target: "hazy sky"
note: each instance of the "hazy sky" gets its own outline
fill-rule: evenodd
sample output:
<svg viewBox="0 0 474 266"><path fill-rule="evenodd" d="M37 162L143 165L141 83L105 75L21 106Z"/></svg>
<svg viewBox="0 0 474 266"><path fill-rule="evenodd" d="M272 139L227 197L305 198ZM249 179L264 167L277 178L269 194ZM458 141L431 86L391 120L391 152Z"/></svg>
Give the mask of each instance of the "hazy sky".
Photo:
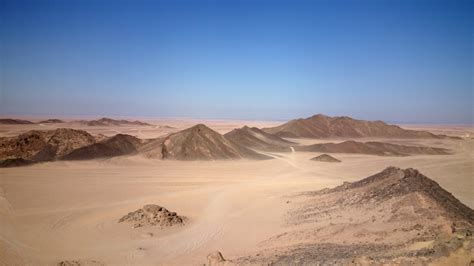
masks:
<svg viewBox="0 0 474 266"><path fill-rule="evenodd" d="M0 55L1 115L55 115L141 116L261 119L288 119L320 113L352 116L365 119L380 119L393 122L473 123L473 1L425 1L393 0L363 1L208 1L128 1L96 0L40 1L0 0Z"/></svg>

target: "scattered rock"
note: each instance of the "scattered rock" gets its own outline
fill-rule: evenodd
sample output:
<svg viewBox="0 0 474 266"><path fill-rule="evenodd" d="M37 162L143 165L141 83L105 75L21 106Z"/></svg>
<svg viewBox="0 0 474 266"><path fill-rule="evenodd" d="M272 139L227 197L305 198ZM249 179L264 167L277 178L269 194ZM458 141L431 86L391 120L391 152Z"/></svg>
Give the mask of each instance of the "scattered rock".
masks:
<svg viewBox="0 0 474 266"><path fill-rule="evenodd" d="M219 251L215 251L215 252L210 253L207 257L208 264L205 266L218 266L231 265L235 265L235 264L228 260L224 259L223 255Z"/></svg>
<svg viewBox="0 0 474 266"><path fill-rule="evenodd" d="M368 256L366 256L362 255L362 256L355 257L352 261L352 263L358 265L362 266L371 265L374 263L374 259L372 257Z"/></svg>
<svg viewBox="0 0 474 266"><path fill-rule="evenodd" d="M118 221L120 223L125 222L132 223L132 227L134 228L146 226L154 226L167 227L175 225L182 225L184 222L184 217L178 215L174 212L170 212L165 208L158 205L150 204L143 207L144 208L129 213L123 217Z"/></svg>
<svg viewBox="0 0 474 266"><path fill-rule="evenodd" d="M141 237L144 238L151 238L155 235L153 233L149 232L141 234Z"/></svg>
<svg viewBox="0 0 474 266"><path fill-rule="evenodd" d="M99 261L93 260L85 260L81 259L79 260L65 260L58 263L58 266L105 266L105 263Z"/></svg>

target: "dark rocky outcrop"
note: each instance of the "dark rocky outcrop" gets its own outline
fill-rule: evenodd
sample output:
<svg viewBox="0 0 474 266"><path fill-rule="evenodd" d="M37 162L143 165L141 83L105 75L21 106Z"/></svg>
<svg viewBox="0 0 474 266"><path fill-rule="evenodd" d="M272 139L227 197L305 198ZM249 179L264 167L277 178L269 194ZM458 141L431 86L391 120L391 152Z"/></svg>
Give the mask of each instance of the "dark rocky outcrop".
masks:
<svg viewBox="0 0 474 266"><path fill-rule="evenodd" d="M304 146L295 146L296 151L326 152L324 153L344 153L365 154L383 156L405 156L421 154L430 155L446 155L450 154L448 149L430 147L418 146L411 146L379 142L367 142L346 141L339 143L322 143Z"/></svg>
<svg viewBox="0 0 474 266"><path fill-rule="evenodd" d="M79 148L64 156L60 159L67 160L85 160L98 158L102 158L113 157L132 154L137 153L142 141L134 136L123 134L118 134L114 136L93 144Z"/></svg>
<svg viewBox="0 0 474 266"><path fill-rule="evenodd" d="M48 131L41 131L35 130L26 132L15 137L3 138L0 139L0 160L11 159L21 159L33 161L49 161L58 159L79 148L95 143L94 137L85 131L81 130L68 129L64 128L59 128L59 129Z"/></svg>
<svg viewBox="0 0 474 266"><path fill-rule="evenodd" d="M359 120L344 116L342 117L331 117L319 114L303 119L298 119L292 120L280 126L262 129L266 132L277 135L281 137L296 138L313 138L348 137L352 138L365 137L402 138L442 138L446 136L435 135L429 132L423 131L407 130L395 125L390 125L380 121L369 121Z"/></svg>
<svg viewBox="0 0 474 266"><path fill-rule="evenodd" d="M181 160L214 160L237 159L269 159L270 157L260 154L223 137L222 135L206 126L202 124L199 124L189 128L169 135L169 136L150 141L143 146L143 152L152 157L156 157L164 159Z"/></svg>
<svg viewBox="0 0 474 266"><path fill-rule="evenodd" d="M327 162L333 163L337 163L341 162L340 160L333 157L327 154L324 154L311 158L312 161Z"/></svg>
<svg viewBox="0 0 474 266"><path fill-rule="evenodd" d="M474 229L474 211L456 198L436 182L412 168L404 169L389 167L379 173L355 182L346 182L334 188L300 193L292 196L295 202L285 216L288 230L263 242L273 248L267 248L234 260L237 264L254 265L349 265L362 262L372 265L423 265L461 250L470 255L474 249L472 233Z"/></svg>
<svg viewBox="0 0 474 266"><path fill-rule="evenodd" d="M61 123L65 123L65 121L58 119L46 119L48 120L44 120L37 123L40 124L46 124Z"/></svg>
<svg viewBox="0 0 474 266"><path fill-rule="evenodd" d="M5 119L0 119L0 124L11 125L31 124L35 124L32 122L27 120L17 119L3 118Z"/></svg>
<svg viewBox="0 0 474 266"><path fill-rule="evenodd" d="M35 162L33 161L20 158L14 158L10 159L0 160L0 168L6 168L15 167L26 166L34 164Z"/></svg>
<svg viewBox="0 0 474 266"><path fill-rule="evenodd" d="M101 118L101 119L86 121L88 120L83 120L77 121L78 123L89 126L139 126L148 126L152 125L150 124L136 120L136 121L123 120L119 120L108 118Z"/></svg>
<svg viewBox="0 0 474 266"><path fill-rule="evenodd" d="M174 212L170 212L165 208L158 205L150 204L144 206L144 207L133 212L131 212L119 219L118 223L126 222L131 223L134 228L146 226L153 226L168 227L176 225L183 225L185 218L181 216L179 216Z"/></svg>

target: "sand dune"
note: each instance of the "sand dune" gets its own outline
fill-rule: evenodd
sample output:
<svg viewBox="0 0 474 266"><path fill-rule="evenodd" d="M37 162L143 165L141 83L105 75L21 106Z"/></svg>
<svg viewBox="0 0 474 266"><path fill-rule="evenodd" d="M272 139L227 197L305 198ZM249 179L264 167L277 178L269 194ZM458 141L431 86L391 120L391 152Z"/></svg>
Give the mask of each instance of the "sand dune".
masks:
<svg viewBox="0 0 474 266"><path fill-rule="evenodd" d="M389 125L381 121L370 121L358 120L347 117L331 117L319 114L303 119L296 119L279 126L262 129L266 132L277 135L281 137L296 138L319 138L342 137L372 137L395 138L440 138L445 136L439 136L426 131L407 130L395 125Z"/></svg>

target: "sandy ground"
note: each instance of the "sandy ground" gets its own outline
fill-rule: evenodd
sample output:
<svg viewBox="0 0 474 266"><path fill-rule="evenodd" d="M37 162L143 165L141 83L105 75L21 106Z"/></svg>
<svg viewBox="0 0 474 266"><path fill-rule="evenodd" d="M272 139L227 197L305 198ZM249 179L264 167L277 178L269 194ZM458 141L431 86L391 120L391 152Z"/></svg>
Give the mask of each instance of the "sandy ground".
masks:
<svg viewBox="0 0 474 266"><path fill-rule="evenodd" d="M423 174L433 179L468 206L474 209L474 139L460 140L389 140L394 143L417 144L449 148L455 151L455 155L437 156L384 157L362 155L332 154L343 163L333 164L310 161L317 153L301 152L272 154L276 159L264 161L231 161L185 162L152 160L137 156L80 162L53 162L18 168L0 169L0 264L54 265L63 259L89 259L101 261L111 265L201 265L206 262L206 255L215 250L219 250L228 258L243 256L260 248L264 248L265 240L286 230L283 217L289 207L284 196L299 191L315 190L338 185L345 181L355 181L380 171L389 166L418 168ZM141 207L146 204L158 204L189 218L186 225L166 229L150 228L132 228L127 224L117 222L122 216ZM157 127L125 127L105 128L81 127L95 134L113 135L119 132L132 134L142 138L155 137L193 125L196 121L160 120ZM278 122L238 121L214 121L199 121L222 133L245 124L262 127L278 124ZM9 136L34 128L74 127L67 124L0 127L0 135ZM471 127L456 127L455 132L459 135L474 134ZM307 144L318 142L314 140L298 140ZM436 133L444 132L441 126L435 126ZM452 128L446 126L446 132L453 132ZM174 128L159 127L167 124Z"/></svg>

